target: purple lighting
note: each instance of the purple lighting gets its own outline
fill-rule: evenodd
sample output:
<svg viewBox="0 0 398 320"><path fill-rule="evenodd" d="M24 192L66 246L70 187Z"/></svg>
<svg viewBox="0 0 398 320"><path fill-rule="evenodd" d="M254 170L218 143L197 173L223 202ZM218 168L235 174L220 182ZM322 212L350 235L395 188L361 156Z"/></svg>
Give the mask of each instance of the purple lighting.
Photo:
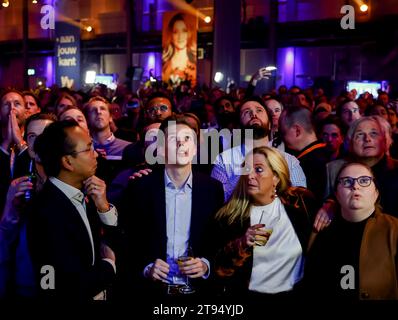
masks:
<svg viewBox="0 0 398 320"><path fill-rule="evenodd" d="M278 61L281 63L277 63L281 66L280 74L281 76L278 85L282 85L283 84L289 87L293 85L294 85L295 81L295 48L293 47L290 47L286 48L282 48L278 50Z"/></svg>
<svg viewBox="0 0 398 320"><path fill-rule="evenodd" d="M289 48L287 49L286 60L285 65L288 66L289 66L293 67L294 65L294 48Z"/></svg>
<svg viewBox="0 0 398 320"><path fill-rule="evenodd" d="M46 64L45 62L46 68L45 74L46 78L46 86L49 87L53 85L54 83L54 66L53 57L49 56L50 57L46 57Z"/></svg>
<svg viewBox="0 0 398 320"><path fill-rule="evenodd" d="M150 74L148 73L152 72L152 76L157 77L161 76L161 67L162 69L161 62L162 64L161 57L161 53L154 52L150 52L148 53L144 53L140 55L140 58L141 64L144 68L144 72L143 76L149 78Z"/></svg>
<svg viewBox="0 0 398 320"><path fill-rule="evenodd" d="M150 53L148 57L147 68L148 70L155 69L155 55L154 53Z"/></svg>

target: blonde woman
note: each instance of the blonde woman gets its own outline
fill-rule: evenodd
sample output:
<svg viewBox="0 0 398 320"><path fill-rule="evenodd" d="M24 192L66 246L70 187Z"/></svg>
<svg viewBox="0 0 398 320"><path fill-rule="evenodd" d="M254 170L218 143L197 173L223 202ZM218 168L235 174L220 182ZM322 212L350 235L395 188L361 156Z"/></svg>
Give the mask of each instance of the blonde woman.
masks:
<svg viewBox="0 0 398 320"><path fill-rule="evenodd" d="M303 276L303 258L308 246L313 218L316 211L316 204L310 191L303 188L293 188L289 179L289 170L285 160L278 151L267 147L254 148L245 160L245 174L241 176L238 184L230 200L216 215L217 227L216 231L219 236L219 250L215 259L215 271L223 287L224 292L234 295L249 295L251 299L258 297L259 299L290 296L294 293Z"/></svg>

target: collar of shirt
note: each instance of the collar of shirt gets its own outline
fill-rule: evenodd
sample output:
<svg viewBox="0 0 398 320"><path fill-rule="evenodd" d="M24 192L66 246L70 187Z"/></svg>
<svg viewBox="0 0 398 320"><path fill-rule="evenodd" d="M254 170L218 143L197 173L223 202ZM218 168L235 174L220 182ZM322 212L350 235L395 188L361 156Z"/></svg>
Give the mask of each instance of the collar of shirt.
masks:
<svg viewBox="0 0 398 320"><path fill-rule="evenodd" d="M192 172L191 172L188 177L187 179L179 190L180 191L187 192L189 187L189 190L192 190ZM178 189L172 181L168 175L166 169L164 172L164 179L166 188L173 189L177 190Z"/></svg>
<svg viewBox="0 0 398 320"><path fill-rule="evenodd" d="M72 201L76 201L80 203L81 204L85 203L84 202L85 197L82 191L54 177L50 177L49 180L57 187Z"/></svg>
<svg viewBox="0 0 398 320"><path fill-rule="evenodd" d="M106 139L104 144L102 144L97 141L93 139L95 147L96 146L105 146L113 142L116 138L112 132L111 135Z"/></svg>

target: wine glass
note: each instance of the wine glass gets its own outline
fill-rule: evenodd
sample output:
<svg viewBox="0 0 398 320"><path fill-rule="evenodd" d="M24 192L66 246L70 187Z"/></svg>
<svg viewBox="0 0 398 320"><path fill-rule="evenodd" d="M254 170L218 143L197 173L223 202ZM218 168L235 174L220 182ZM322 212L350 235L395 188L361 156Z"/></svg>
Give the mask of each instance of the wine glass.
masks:
<svg viewBox="0 0 398 320"><path fill-rule="evenodd" d="M280 217L276 219L274 219L270 222L268 222L263 228L259 229L262 230L266 231L268 235L266 236L256 236L256 238L254 242L256 246L265 246L268 241L270 237L273 232L274 227L275 223L279 221ZM263 210L260 217L258 224L262 224L262 219L264 214L264 210Z"/></svg>
<svg viewBox="0 0 398 320"><path fill-rule="evenodd" d="M177 262L181 273L181 268L184 266L185 262L190 260L194 259L194 257L193 252L191 247L188 247L185 253L182 255L178 257ZM184 286L179 289L180 293L185 294L191 294L195 292L195 289L191 286L188 275L185 275L185 282Z"/></svg>

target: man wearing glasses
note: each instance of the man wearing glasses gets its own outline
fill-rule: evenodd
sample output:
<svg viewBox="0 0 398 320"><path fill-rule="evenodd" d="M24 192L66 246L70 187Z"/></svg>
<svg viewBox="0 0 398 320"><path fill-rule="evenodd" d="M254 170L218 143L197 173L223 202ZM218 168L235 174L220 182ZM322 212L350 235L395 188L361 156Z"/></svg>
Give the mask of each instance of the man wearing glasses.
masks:
<svg viewBox="0 0 398 320"><path fill-rule="evenodd" d="M172 110L172 103L169 97L165 94L158 92L151 95L148 99L147 103L145 107L145 117L148 124L162 121L168 117L172 115L173 111Z"/></svg>
<svg viewBox="0 0 398 320"><path fill-rule="evenodd" d="M50 124L36 140L35 145L35 151L39 156L45 172L49 178L42 190L34 200L28 223L28 240L33 263L38 276L40 292L44 298L66 299L76 301L87 301L91 300L104 290L113 280L115 276L115 257L113 251L101 242L101 234L104 226L117 226L117 215L116 208L107 201L105 182L95 176L98 155L93 147L93 143L87 132L74 121L63 121ZM43 266L50 266L54 271L54 285L43 286Z"/></svg>

